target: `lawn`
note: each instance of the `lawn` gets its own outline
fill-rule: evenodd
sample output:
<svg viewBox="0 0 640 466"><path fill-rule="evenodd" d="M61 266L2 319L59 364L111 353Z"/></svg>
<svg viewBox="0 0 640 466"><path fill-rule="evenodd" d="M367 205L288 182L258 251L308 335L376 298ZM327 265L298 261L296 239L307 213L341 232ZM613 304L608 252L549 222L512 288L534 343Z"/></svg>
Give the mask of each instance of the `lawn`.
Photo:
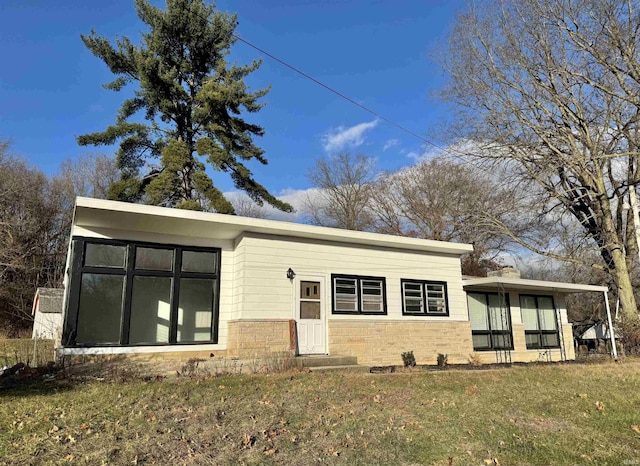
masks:
<svg viewBox="0 0 640 466"><path fill-rule="evenodd" d="M206 378L180 378L118 382L90 381L69 381L43 382L0 390L0 464L108 464L125 465L148 464L350 464L525 465L562 464L575 465L640 464L640 360L628 360L622 363L539 365L480 371L404 372L379 374L357 373L294 373Z"/></svg>

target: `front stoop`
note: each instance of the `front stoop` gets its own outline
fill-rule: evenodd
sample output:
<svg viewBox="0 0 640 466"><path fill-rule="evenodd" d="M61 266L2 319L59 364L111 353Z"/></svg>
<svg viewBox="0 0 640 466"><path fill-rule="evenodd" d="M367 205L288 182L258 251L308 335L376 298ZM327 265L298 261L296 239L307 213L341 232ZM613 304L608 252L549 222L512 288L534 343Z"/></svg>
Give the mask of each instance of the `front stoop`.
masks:
<svg viewBox="0 0 640 466"><path fill-rule="evenodd" d="M306 368L313 372L322 372L336 370L365 371L369 372L369 367L360 365L357 362L357 357L353 356L341 356L337 355L333 356L325 355L302 355L295 358L297 368Z"/></svg>

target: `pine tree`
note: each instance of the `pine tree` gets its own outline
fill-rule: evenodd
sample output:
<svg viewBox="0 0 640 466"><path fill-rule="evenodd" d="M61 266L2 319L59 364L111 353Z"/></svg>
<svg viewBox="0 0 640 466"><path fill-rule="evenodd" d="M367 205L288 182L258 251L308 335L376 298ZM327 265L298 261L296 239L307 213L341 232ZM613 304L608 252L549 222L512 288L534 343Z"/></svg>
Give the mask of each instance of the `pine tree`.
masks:
<svg viewBox="0 0 640 466"><path fill-rule="evenodd" d="M227 63L226 58L235 40L236 14L216 12L214 4L208 5L202 0L167 0L165 11L144 0L135 0L136 13L150 29L142 35L141 45L136 46L127 37L117 38L115 45L94 32L81 38L90 51L104 61L116 78L103 87L118 92L134 82L138 85L133 97L126 99L118 112L115 124L103 131L78 137L79 145L109 145L119 142L117 161L122 178L111 186L110 198L134 202L142 200L150 204L200 210L214 210L221 213L234 213L233 207L205 171L208 163L213 170L229 173L235 185L261 206L264 201L279 209L290 213L292 207L271 195L265 187L256 182L244 162L254 159L267 165L264 151L254 144L253 138L264 134L264 128L247 122L239 116L244 112L255 113L264 106L258 100L268 93L269 87L251 92L243 79L261 66L260 60L244 66Z"/></svg>

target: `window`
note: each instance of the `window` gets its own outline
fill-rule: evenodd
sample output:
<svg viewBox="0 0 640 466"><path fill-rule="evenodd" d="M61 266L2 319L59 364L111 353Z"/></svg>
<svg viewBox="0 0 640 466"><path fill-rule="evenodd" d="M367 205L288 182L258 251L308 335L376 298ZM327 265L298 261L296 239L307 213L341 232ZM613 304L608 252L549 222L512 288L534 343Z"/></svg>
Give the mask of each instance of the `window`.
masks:
<svg viewBox="0 0 640 466"><path fill-rule="evenodd" d="M385 279L381 277L370 277L343 275L332 275L333 291L333 299L332 314L360 314L383 315L387 313L386 304Z"/></svg>
<svg viewBox="0 0 640 466"><path fill-rule="evenodd" d="M474 350L480 351L487 350L504 350L513 349L509 304L505 297L496 293L468 293L467 297L468 301L469 318L471 323L473 344Z"/></svg>
<svg viewBox="0 0 640 466"><path fill-rule="evenodd" d="M522 318L525 328L526 349L560 348L560 342L557 321L557 315L552 296L534 296L520 295L520 303Z"/></svg>
<svg viewBox="0 0 640 466"><path fill-rule="evenodd" d="M155 244L94 239L74 237L72 242L73 254L69 305L65 324L64 341L66 345L90 346L101 345L151 345L217 342L219 281L219 250Z"/></svg>
<svg viewBox="0 0 640 466"><path fill-rule="evenodd" d="M401 282L403 302L403 315L421 315L448 316L449 314L447 299L447 291L446 282L432 281L408 280L403 279Z"/></svg>

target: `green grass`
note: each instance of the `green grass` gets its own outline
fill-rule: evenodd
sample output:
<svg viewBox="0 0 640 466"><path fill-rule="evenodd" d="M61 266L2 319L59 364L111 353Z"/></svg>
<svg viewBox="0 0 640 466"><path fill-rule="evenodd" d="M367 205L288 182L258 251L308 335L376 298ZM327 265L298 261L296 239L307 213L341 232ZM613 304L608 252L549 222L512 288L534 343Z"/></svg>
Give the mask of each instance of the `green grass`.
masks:
<svg viewBox="0 0 640 466"><path fill-rule="evenodd" d="M0 464L161 464L292 464L299 465L332 464L541 465L545 464L590 465L638 464L640 453L640 360L629 360L620 364L608 363L518 367L483 371L404 372L391 374L331 373L301 373L192 379L115 382L41 382L0 391Z"/></svg>
<svg viewBox="0 0 640 466"><path fill-rule="evenodd" d="M5 366L12 366L20 362L22 362L32 367L43 366L48 362L54 359L54 340L37 340L34 358L34 340L29 338L22 338L20 339L0 339L0 367Z"/></svg>

